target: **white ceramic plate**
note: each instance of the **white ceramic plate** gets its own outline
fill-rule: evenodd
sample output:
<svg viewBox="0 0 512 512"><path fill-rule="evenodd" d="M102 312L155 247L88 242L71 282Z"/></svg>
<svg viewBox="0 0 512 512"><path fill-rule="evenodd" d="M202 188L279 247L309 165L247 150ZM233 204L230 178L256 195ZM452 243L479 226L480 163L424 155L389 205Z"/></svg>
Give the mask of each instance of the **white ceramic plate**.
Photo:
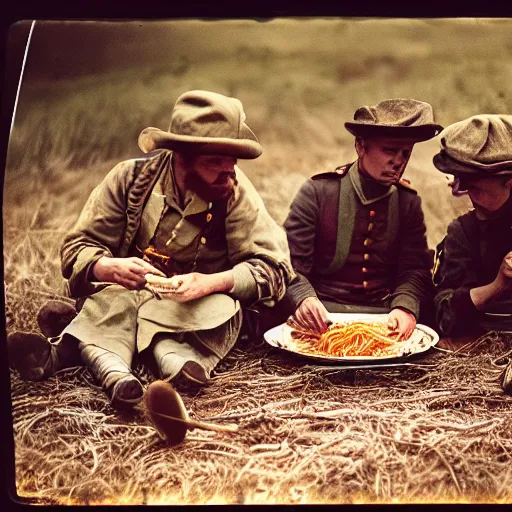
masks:
<svg viewBox="0 0 512 512"><path fill-rule="evenodd" d="M418 323L413 334L403 345L399 353L387 356L381 356L377 357L369 356L348 356L340 357L315 354L304 352L302 348L293 339L291 335L292 328L285 323L268 330L264 335L266 342L273 346L292 353L328 363L351 363L384 362L399 359L421 353L427 351L439 341L439 335L432 329L427 326ZM388 314L329 313L329 318L335 323L361 321L371 323L378 322L387 323Z"/></svg>

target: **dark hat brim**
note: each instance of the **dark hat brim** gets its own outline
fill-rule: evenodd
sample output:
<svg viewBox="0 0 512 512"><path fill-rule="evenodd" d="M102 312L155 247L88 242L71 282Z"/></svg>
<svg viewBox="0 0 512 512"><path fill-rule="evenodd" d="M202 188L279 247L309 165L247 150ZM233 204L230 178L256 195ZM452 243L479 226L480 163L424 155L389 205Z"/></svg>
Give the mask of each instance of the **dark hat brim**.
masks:
<svg viewBox="0 0 512 512"><path fill-rule="evenodd" d="M504 175L512 175L512 161L508 162L502 162L498 165L490 166L484 166L470 165L459 161L451 157L443 150L433 157L433 165L440 171L447 174L468 174L479 175L483 177L499 176Z"/></svg>
<svg viewBox="0 0 512 512"><path fill-rule="evenodd" d="M442 125L434 124L425 124L417 126L403 126L376 124L357 122L345 122L344 125L349 132L355 136L368 137L388 137L410 139L416 140L418 142L428 140L439 134L443 129Z"/></svg>
<svg viewBox="0 0 512 512"><path fill-rule="evenodd" d="M254 159L258 157L262 154L262 148L258 141L246 139L238 139L211 137L199 137L180 135L175 134L155 128L150 127L143 130L139 136L138 142L139 146L143 152L148 153L156 149L168 149L185 152L191 152L195 154L214 154L230 156L242 159Z"/></svg>

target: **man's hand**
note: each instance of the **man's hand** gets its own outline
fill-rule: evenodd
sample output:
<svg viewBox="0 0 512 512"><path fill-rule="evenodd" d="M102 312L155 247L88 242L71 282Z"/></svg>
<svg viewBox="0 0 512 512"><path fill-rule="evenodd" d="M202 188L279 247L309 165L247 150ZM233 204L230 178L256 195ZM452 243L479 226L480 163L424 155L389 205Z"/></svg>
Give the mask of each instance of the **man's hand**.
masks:
<svg viewBox="0 0 512 512"><path fill-rule="evenodd" d="M509 252L504 258L501 264L496 277L491 283L471 289L470 294L471 299L477 309L483 310L486 305L501 297L505 293L512 293L512 252Z"/></svg>
<svg viewBox="0 0 512 512"><path fill-rule="evenodd" d="M512 289L512 250L504 258L500 266L496 279L496 283L499 291L504 291Z"/></svg>
<svg viewBox="0 0 512 512"><path fill-rule="evenodd" d="M135 290L143 288L146 285L145 274L150 273L165 277L163 273L141 258L134 257L124 258L114 258L103 256L94 265L92 271L95 278L101 282L109 282L118 284L130 290Z"/></svg>
<svg viewBox="0 0 512 512"><path fill-rule="evenodd" d="M292 317L294 322L298 324L302 328L315 331L321 333L325 332L330 324L332 323L328 317L328 312L320 300L316 297L308 297L302 301Z"/></svg>
<svg viewBox="0 0 512 512"><path fill-rule="evenodd" d="M413 314L404 310L396 308L389 313L388 318L388 327L393 330L397 330L399 333L399 339L408 339L412 335L414 330L416 326L416 319Z"/></svg>
<svg viewBox="0 0 512 512"><path fill-rule="evenodd" d="M164 289L155 286L159 296L181 302L185 302L199 298L218 292L227 292L234 286L234 280L232 270L213 274L206 274L195 272L187 274L177 275L170 278Z"/></svg>

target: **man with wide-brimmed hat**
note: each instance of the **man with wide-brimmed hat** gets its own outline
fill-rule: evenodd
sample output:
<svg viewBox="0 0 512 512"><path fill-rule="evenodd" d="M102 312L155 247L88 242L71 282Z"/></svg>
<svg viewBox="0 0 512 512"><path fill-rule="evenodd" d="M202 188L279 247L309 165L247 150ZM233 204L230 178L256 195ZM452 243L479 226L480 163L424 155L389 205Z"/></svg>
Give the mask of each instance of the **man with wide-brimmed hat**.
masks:
<svg viewBox="0 0 512 512"><path fill-rule="evenodd" d="M178 376L200 384L208 382L212 370L233 346L240 333L243 307L270 307L284 295L286 287L293 276L285 232L272 219L250 181L237 166L237 159L255 159L263 152L259 142L245 122L246 117L240 100L207 91L190 91L180 96L173 109L169 131L149 127L140 133L139 146L148 156L119 163L92 192L73 230L66 236L61 251L62 270L72 297L77 298L78 314L55 340L33 333L12 333L8 340L10 363L26 379L41 380L76 362L78 354L109 395L115 407L130 407L143 397L143 386L130 370L136 352L152 353L161 379L170 380Z"/></svg>
<svg viewBox="0 0 512 512"><path fill-rule="evenodd" d="M446 335L476 334L491 330L512 332L512 115L476 115L449 126L442 132L440 152L433 157L434 165L442 172L453 175L452 193L457 196L468 194L474 209L456 219L449 225L447 235L438 248L437 266L434 277L437 289L435 300L437 319L440 331ZM502 378L503 388L512 393L512 365Z"/></svg>
<svg viewBox="0 0 512 512"><path fill-rule="evenodd" d="M328 326L328 311L337 313L354 312L388 313L390 326L399 330L403 337L412 333L420 313L420 303L426 301L431 283L432 257L427 245L424 217L419 196L402 177L415 143L432 138L443 128L434 122L432 107L427 103L411 99L388 99L374 106L363 106L356 111L352 122L346 122L345 126L355 137L355 148L359 158L354 162L314 176L305 182L295 198L285 223L293 266L298 276L272 316L292 314L295 322L305 328L323 332Z"/></svg>

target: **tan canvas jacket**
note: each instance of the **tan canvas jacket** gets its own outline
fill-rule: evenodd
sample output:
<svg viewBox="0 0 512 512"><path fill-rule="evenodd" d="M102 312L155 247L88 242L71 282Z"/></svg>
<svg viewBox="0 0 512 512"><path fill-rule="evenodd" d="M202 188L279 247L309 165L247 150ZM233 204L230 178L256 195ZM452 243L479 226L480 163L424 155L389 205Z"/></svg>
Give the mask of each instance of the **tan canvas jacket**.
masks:
<svg viewBox="0 0 512 512"><path fill-rule="evenodd" d="M143 211L152 190L161 176L168 168L172 152L167 150L156 150L144 158L125 161L116 165L90 195L73 229L65 238L61 251L62 274L67 281L70 296L77 298L91 295L109 284L93 282L91 268L101 256L124 257L132 255L141 222ZM235 282L231 295L251 306L263 305L270 306L283 297L287 285L294 276L289 257L289 252L285 232L269 215L261 198L249 180L241 170L237 169L238 184L227 204L225 227L225 258L218 258L218 265L210 257L207 246L200 256L208 261L207 274L226 270L226 257L234 272Z"/></svg>

